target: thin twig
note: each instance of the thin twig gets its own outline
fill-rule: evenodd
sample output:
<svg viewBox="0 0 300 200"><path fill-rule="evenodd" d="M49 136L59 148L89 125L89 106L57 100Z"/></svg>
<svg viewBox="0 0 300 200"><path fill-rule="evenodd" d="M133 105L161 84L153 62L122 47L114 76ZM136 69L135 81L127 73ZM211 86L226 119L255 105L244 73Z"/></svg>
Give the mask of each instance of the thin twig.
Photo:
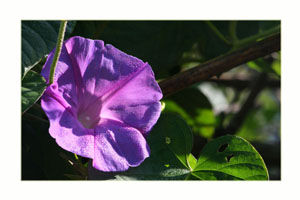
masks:
<svg viewBox="0 0 300 200"><path fill-rule="evenodd" d="M165 97L169 95L177 92L200 81L206 80L213 76L218 75L242 64L247 62L267 55L280 50L280 34L276 34L256 43L251 45L247 47L219 57L191 69L175 75L159 82L160 87Z"/></svg>

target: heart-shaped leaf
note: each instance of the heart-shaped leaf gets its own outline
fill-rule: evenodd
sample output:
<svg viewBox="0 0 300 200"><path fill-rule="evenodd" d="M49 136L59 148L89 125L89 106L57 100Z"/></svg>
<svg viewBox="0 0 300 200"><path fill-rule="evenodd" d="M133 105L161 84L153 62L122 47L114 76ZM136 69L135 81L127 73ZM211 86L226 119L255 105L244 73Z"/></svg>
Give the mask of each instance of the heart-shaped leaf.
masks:
<svg viewBox="0 0 300 200"><path fill-rule="evenodd" d="M22 95L21 100L22 98L22 113L23 113L35 103L40 97L43 93L46 87L46 82L44 78L35 72L34 72L30 70L27 74L22 80L22 88L21 86Z"/></svg>
<svg viewBox="0 0 300 200"><path fill-rule="evenodd" d="M165 144L185 167L190 168L188 161L189 155L192 149L193 140L193 136L188 126L185 121L176 115L172 114L161 115L159 127L158 125L155 130L155 131L159 132L161 135L165 140Z"/></svg>
<svg viewBox="0 0 300 200"><path fill-rule="evenodd" d="M56 45L57 39L60 23L59 21L22 21L22 77L34 66L42 59L44 55L48 54ZM68 22L66 29L65 37L68 37L73 30L75 26L75 22L71 21L72 22Z"/></svg>
<svg viewBox="0 0 300 200"><path fill-rule="evenodd" d="M202 180L268 180L268 173L265 165L263 160L259 154L250 143L240 137L228 135L216 139L210 142L206 145L202 151L195 167L193 170L192 174L198 178Z"/></svg>

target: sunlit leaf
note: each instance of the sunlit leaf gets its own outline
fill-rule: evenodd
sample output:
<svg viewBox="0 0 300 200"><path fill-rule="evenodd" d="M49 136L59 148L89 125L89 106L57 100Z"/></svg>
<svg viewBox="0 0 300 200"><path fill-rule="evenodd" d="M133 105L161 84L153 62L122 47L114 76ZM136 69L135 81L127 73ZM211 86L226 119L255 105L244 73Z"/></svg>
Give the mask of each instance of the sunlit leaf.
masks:
<svg viewBox="0 0 300 200"><path fill-rule="evenodd" d="M194 169L197 163L197 159L192 155L194 154L189 154L188 158L188 162L191 169Z"/></svg>
<svg viewBox="0 0 300 200"><path fill-rule="evenodd" d="M196 166L193 170L192 174L196 177L202 180L268 180L268 173L264 162L259 154L250 143L240 137L227 135L216 139L208 143L203 149L197 162Z"/></svg>

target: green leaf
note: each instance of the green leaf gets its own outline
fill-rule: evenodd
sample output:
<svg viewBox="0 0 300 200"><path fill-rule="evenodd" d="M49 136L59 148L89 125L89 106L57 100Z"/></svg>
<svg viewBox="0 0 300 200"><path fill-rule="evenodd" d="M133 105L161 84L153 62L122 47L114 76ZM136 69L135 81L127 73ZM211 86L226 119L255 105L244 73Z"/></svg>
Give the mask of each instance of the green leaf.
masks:
<svg viewBox="0 0 300 200"><path fill-rule="evenodd" d="M162 115L160 119L160 124L161 125L156 127L156 131L157 131L164 137L166 146L168 147L181 162L182 164L188 168L189 168L188 158L190 153L192 149L193 140L193 136L188 126L183 119L175 115L170 114L168 115Z"/></svg>
<svg viewBox="0 0 300 200"><path fill-rule="evenodd" d="M89 179L117 179L122 180L126 179L143 180L184 180L190 172L189 166L194 164L189 164L188 161L191 160L190 155L192 144L192 134L183 119L173 114L162 114L159 120L147 138L147 141L151 150L151 155L139 167L131 168L127 171L122 173L107 173L101 172L91 167L89 163Z"/></svg>
<svg viewBox="0 0 300 200"><path fill-rule="evenodd" d="M46 87L46 82L44 78L35 72L31 71L28 71L27 75L23 78L22 83L21 92L22 90L22 98L21 96L22 102L22 113L23 113L29 108L40 98L44 91Z"/></svg>
<svg viewBox="0 0 300 200"><path fill-rule="evenodd" d="M240 137L227 135L216 139L208 143L203 149L197 162L196 166L193 171L192 174L196 177L203 180L268 180L268 174L267 169L264 162L259 154L250 143Z"/></svg>
<svg viewBox="0 0 300 200"><path fill-rule="evenodd" d="M187 123L191 126L194 133L201 136L206 138L210 138L214 132L216 120L212 108L212 106L208 99L198 88L190 87L179 92L169 97L164 101L166 104L164 112L173 112L178 114L185 119Z"/></svg>
<svg viewBox="0 0 300 200"><path fill-rule="evenodd" d="M58 31L59 31L60 21L22 21L22 62L21 67L22 65L22 77L32 68L47 54L53 49L54 49L57 41ZM69 21L66 30L66 38L72 32L75 26L75 22Z"/></svg>
<svg viewBox="0 0 300 200"><path fill-rule="evenodd" d="M194 169L197 163L197 159L193 156L194 155L190 153L188 157L188 162L191 169Z"/></svg>

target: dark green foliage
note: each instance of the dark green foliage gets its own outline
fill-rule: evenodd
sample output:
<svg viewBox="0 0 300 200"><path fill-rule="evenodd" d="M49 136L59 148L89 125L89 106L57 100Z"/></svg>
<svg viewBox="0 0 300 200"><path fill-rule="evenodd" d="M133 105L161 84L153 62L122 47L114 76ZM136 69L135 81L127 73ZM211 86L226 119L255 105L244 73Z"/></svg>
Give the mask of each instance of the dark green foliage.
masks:
<svg viewBox="0 0 300 200"><path fill-rule="evenodd" d="M269 159L269 155L259 149L259 154L246 139L253 143L258 142L272 146L272 140L280 140L280 100L277 93L280 88L264 90L255 102L254 106L249 112L240 129L235 133L224 133L222 137L211 140L218 129L224 128L237 112L244 101L251 84L244 90L234 86L223 85L218 83L209 83L222 94L230 107L226 110L216 112L214 99L217 95L212 98L206 93L202 93L199 84L183 90L162 100L165 106L161 116L147 138L152 154L139 166L122 173L103 173L91 167L91 160L77 156L60 148L48 133L49 123L41 108L38 100L45 90L46 84L44 79L39 75L48 54L55 47L60 21L22 21L22 88L22 180L62 180L66 179L75 180L93 179L106 180L265 180L269 178L267 169L262 158L268 163L273 163ZM110 44L127 53L143 60L152 66L156 79L163 79L217 57L276 33L280 32L280 21L242 21L84 21L68 22L65 38L77 35L93 39L103 40L106 44ZM251 80L259 73L267 73L269 78L280 81L281 72L280 51L271 55L251 61L242 67L237 68L227 73L233 79L242 75ZM239 136L229 135L225 134L234 134Z"/></svg>
<svg viewBox="0 0 300 200"><path fill-rule="evenodd" d="M22 85L21 89L22 93L22 113L23 113L37 101L43 93L46 87L46 84L45 79L35 72L31 71L28 71L27 75L22 79Z"/></svg>
<svg viewBox="0 0 300 200"><path fill-rule="evenodd" d="M164 112L174 112L180 114L185 120L192 128L194 134L203 136L207 138L211 137L213 133L215 128L215 124L216 120L212 108L212 106L206 96L196 87L190 87L176 94L172 95L164 100L166 104Z"/></svg>
<svg viewBox="0 0 300 200"><path fill-rule="evenodd" d="M29 70L45 55L49 53L56 45L57 39L60 23L59 21L22 21L22 76L24 76L27 72ZM69 21L66 30L66 38L72 32L75 26L75 22Z"/></svg>

